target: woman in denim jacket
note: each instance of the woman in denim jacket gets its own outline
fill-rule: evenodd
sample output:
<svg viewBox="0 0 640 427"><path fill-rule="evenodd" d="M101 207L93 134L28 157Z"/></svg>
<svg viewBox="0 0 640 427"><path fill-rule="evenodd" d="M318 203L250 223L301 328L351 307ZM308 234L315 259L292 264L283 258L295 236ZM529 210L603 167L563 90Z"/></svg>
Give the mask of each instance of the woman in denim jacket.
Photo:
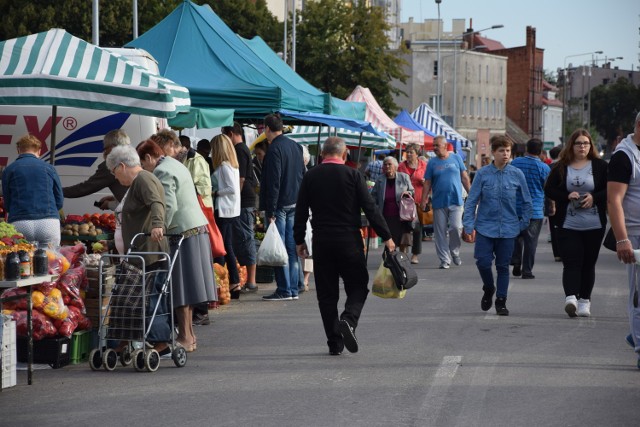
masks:
<svg viewBox="0 0 640 427"><path fill-rule="evenodd" d="M524 175L519 169L508 164L511 157L511 148L513 144L507 136L493 136L491 140L491 148L494 162L482 168L477 172L464 206L463 221L463 240L469 243L475 242L474 255L483 284L484 294L481 301L481 310L488 311L493 304L493 296L497 289L495 304L497 314L505 316L509 314L506 303L509 281L509 264L515 241L521 230L527 229L532 212L532 203ZM523 201L521 218L516 211L516 197L520 191ZM494 284L492 265L494 258L497 272L496 284Z"/></svg>

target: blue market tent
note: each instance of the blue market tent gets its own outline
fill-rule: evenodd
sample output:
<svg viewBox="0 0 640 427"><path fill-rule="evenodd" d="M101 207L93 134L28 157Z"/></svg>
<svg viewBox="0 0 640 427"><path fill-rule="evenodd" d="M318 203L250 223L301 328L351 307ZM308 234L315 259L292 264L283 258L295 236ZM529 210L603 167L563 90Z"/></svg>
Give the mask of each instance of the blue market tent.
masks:
<svg viewBox="0 0 640 427"><path fill-rule="evenodd" d="M422 103L410 116L421 125L437 135L443 135L450 142L454 145L454 148L457 153L462 154L462 146L469 146L470 142L451 127L426 103Z"/></svg>
<svg viewBox="0 0 640 427"><path fill-rule="evenodd" d="M315 89L297 87L290 75L281 75L258 55L219 18L208 5L200 6L186 0L159 23L126 46L145 49L155 57L162 75L190 89L192 106L206 108L226 108L235 109L235 119L262 119L265 115L281 109L326 113L331 111L331 96Z"/></svg>

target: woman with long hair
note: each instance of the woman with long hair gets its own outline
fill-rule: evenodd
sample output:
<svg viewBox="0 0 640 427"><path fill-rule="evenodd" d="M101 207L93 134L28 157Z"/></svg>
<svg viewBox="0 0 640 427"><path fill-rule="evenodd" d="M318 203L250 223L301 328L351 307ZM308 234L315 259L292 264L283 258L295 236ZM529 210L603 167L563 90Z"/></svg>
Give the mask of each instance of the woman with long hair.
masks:
<svg viewBox="0 0 640 427"><path fill-rule="evenodd" d="M595 268L606 226L607 174L607 163L601 159L589 132L583 128L573 132L550 173L545 186L545 195L556 203L555 225L557 232L559 254L562 259L563 267L562 281L565 293L565 311L570 317L583 316L590 316L591 295L595 280Z"/></svg>
<svg viewBox="0 0 640 427"><path fill-rule="evenodd" d="M240 279L233 247L233 233L234 223L239 220L241 203L240 196L240 181L238 160L233 144L227 136L221 134L214 137L211 141L211 158L214 171L211 182L217 182L217 188L213 191L214 201L214 213L216 222L222 235L226 252L225 261L229 274L229 290L233 299L238 299L241 291Z"/></svg>

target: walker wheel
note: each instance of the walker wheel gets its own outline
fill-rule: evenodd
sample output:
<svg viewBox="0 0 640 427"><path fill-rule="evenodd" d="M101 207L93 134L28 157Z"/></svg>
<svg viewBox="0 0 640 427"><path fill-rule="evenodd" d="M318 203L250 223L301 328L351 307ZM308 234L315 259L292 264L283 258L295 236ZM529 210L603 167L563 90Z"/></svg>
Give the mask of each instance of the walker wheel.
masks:
<svg viewBox="0 0 640 427"><path fill-rule="evenodd" d="M174 362L177 367L183 367L186 365L187 359L187 354L186 350L182 347L180 346L176 346L178 347L175 347L172 353L172 358Z"/></svg>
<svg viewBox="0 0 640 427"><path fill-rule="evenodd" d="M145 360L144 362L145 357L144 350L142 349L138 349L133 352L132 357L133 364L136 371L141 372L145 371Z"/></svg>
<svg viewBox="0 0 640 427"><path fill-rule="evenodd" d="M150 349L145 356L145 361L144 359L146 369L150 372L156 372L160 364L160 356L156 349Z"/></svg>
<svg viewBox="0 0 640 427"><path fill-rule="evenodd" d="M112 371L116 368L118 360L118 356L115 350L110 348L105 351L102 356L102 364L105 370Z"/></svg>
<svg viewBox="0 0 640 427"><path fill-rule="evenodd" d="M100 370L102 366L102 354L100 349L96 348L91 350L89 357L89 363L91 370L96 371Z"/></svg>
<svg viewBox="0 0 640 427"><path fill-rule="evenodd" d="M128 345L121 351L120 356L120 362L122 366L128 366L132 363L133 359L132 358L132 354L130 345Z"/></svg>

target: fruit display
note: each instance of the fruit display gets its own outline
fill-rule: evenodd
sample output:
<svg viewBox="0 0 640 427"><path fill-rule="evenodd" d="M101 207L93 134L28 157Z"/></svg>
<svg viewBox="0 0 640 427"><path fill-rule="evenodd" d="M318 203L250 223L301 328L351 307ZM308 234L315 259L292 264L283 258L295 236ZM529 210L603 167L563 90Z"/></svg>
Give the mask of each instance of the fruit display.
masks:
<svg viewBox="0 0 640 427"><path fill-rule="evenodd" d="M218 297L218 301L220 305L224 305L230 303L231 298L229 282L229 275L227 267L216 263L213 263L217 287ZM247 275L246 267L237 264L238 271L240 279L240 284L243 285L246 283Z"/></svg>
<svg viewBox="0 0 640 427"><path fill-rule="evenodd" d="M63 226L61 228L61 234L64 240L69 240L68 236L70 236L85 240L98 239L104 239L108 238L107 234L112 233L115 229L115 214L86 214L82 216L76 215L68 215L65 219Z"/></svg>
<svg viewBox="0 0 640 427"><path fill-rule="evenodd" d="M0 280L5 280L5 264L6 256L10 253L24 251L28 254L31 260L28 264L28 271L33 271L33 257L35 249L35 246L27 241L24 236L17 231L14 226L5 222L0 222Z"/></svg>

